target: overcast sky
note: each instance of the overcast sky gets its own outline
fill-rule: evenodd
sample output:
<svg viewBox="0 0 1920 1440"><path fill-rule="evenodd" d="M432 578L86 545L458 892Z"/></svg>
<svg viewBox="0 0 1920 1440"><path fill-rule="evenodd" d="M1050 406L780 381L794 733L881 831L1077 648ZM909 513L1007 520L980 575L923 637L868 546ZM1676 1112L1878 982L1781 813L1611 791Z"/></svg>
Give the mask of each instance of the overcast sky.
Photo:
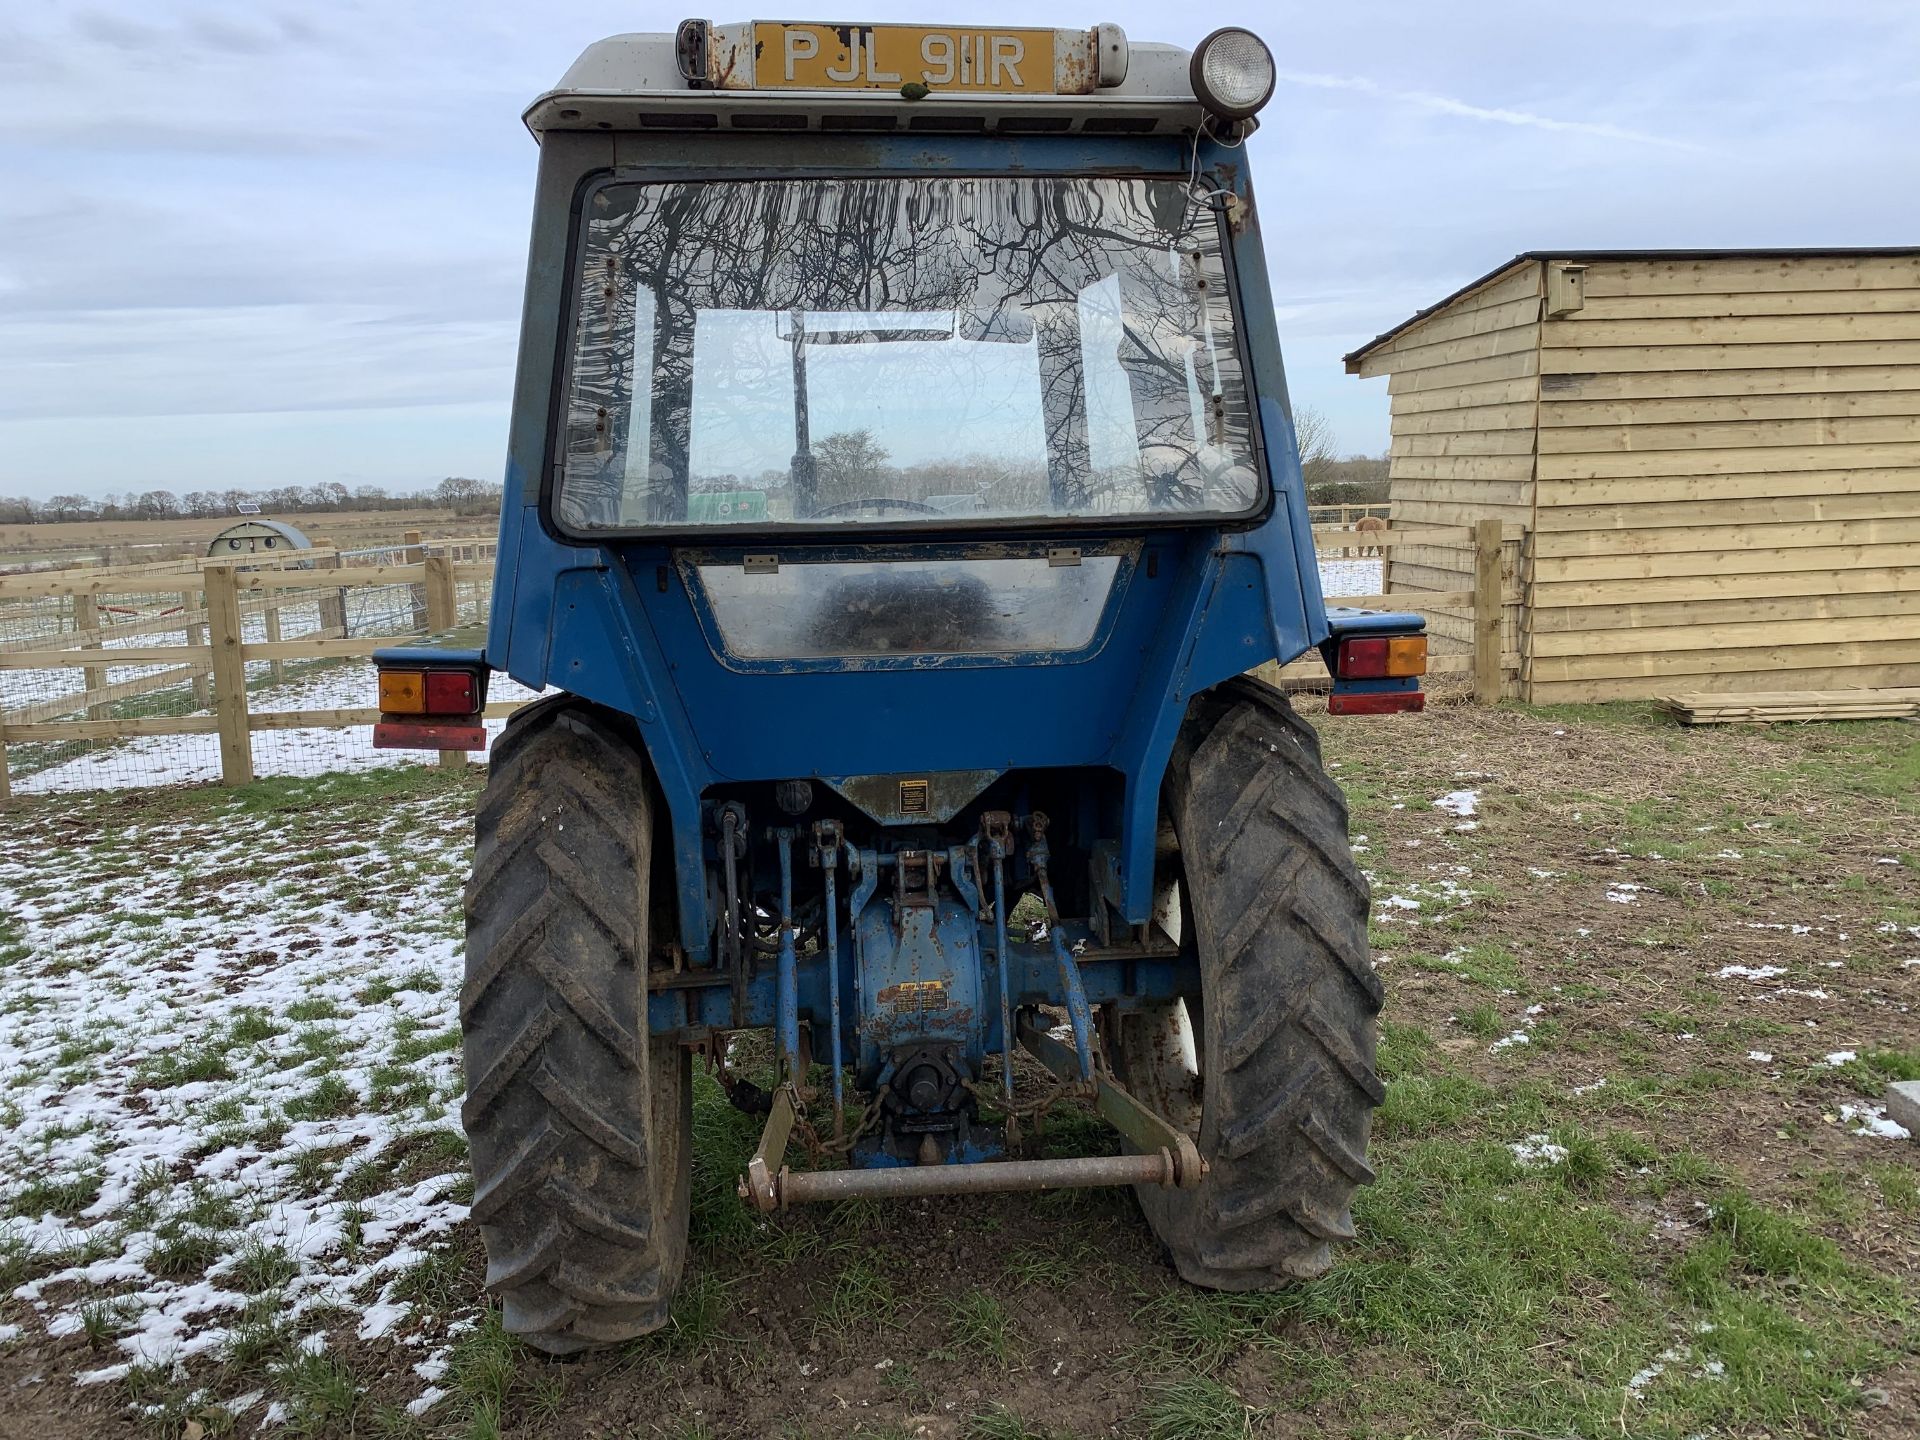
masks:
<svg viewBox="0 0 1920 1440"><path fill-rule="evenodd" d="M0 5L0 493L215 488L333 480L407 487L448 475L500 476L535 150L517 115L593 37L625 30L670 29L682 14L641 3L328 0L328 4L14 1ZM1022 4L863 0L857 18L1079 25L1110 18L1136 38L1192 44L1218 23L1256 27L1277 52L1283 80L1250 147L1293 396L1330 417L1344 451L1379 451L1387 437L1386 383L1345 376L1340 354L1524 248L1920 244L1920 0L1626 0L1578 9L1526 3L1246 3L1152 7L1130 0L1044 13Z"/></svg>

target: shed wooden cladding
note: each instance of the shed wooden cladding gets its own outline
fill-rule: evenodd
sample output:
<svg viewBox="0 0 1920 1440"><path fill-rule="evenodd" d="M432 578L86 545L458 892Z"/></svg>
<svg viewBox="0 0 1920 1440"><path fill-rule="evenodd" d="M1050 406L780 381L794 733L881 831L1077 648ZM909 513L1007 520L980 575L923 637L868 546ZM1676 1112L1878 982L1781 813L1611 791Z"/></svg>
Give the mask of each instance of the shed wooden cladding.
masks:
<svg viewBox="0 0 1920 1440"><path fill-rule="evenodd" d="M1527 527L1516 623L1522 662L1514 693L1536 701L1575 701L1673 694L1920 686L1920 250L1526 253L1346 357L1351 374L1388 377L1392 411L1391 492L1393 527L1458 526L1492 516ZM1472 551L1458 544L1403 545L1389 551L1387 591L1454 591L1471 582ZM1466 633L1461 618L1437 616L1433 631L1444 639Z"/></svg>

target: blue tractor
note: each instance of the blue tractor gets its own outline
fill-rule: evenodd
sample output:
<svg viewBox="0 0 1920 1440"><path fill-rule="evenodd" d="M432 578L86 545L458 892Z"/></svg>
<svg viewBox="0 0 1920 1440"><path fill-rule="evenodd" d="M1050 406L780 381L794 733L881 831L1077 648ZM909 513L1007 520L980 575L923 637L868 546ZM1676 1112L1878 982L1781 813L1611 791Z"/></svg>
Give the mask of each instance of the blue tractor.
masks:
<svg viewBox="0 0 1920 1440"><path fill-rule="evenodd" d="M1367 951L1368 886L1348 853L1346 807L1309 726L1251 669L1320 650L1338 713L1419 710L1426 641L1418 616L1326 610L1318 582L1244 142L1276 81L1273 57L1252 33L1226 28L1188 51L1131 42L1113 25L1076 30L686 21L675 35L624 35L596 44L525 115L541 151L492 612L482 647L436 642L382 653L380 744L477 749L490 673L551 694L517 711L493 745L467 899L467 976L461 1002L476 1218L509 1330L555 1354L624 1340L662 1325L688 1249L691 1063L701 1055L765 1131L738 1189L760 1211L835 1199L1129 1184L1180 1274L1199 1286L1250 1290L1319 1274L1352 1230L1350 1196L1365 1182L1381 988ZM1040 1158L1023 1145L1020 1121L1063 1095L1088 1103L1119 1131L1118 1154ZM771 1083L733 1073L730 1036L770 1030Z"/></svg>

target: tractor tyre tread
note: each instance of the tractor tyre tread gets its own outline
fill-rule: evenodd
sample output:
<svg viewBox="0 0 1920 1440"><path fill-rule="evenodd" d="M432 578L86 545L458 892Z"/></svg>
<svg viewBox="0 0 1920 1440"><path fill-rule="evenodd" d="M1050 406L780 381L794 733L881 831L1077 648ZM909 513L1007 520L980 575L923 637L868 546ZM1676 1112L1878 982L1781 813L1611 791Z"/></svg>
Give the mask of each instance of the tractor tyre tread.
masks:
<svg viewBox="0 0 1920 1440"><path fill-rule="evenodd" d="M1164 794L1181 850L1205 996L1202 1149L1212 1168L1192 1204L1144 1195L1149 1213L1170 1211L1155 1225L1181 1274L1192 1283L1223 1290L1263 1289L1318 1276L1332 1264L1332 1245L1353 1238L1352 1195L1374 1176L1365 1159L1372 1112L1385 1095L1377 1073L1374 1019L1384 998L1368 947L1369 888L1349 849L1346 798L1322 764L1318 735L1277 689L1241 677L1198 697L1176 744Z"/></svg>
<svg viewBox="0 0 1920 1440"><path fill-rule="evenodd" d="M650 775L636 738L622 719L571 696L559 696L519 710L493 748L489 779L477 813L474 871L466 892L467 976L460 1000L468 1091L462 1113L476 1182L472 1209L488 1255L487 1286L502 1298L504 1328L532 1346L559 1356L659 1329L685 1264L689 1200L690 1060L680 1046L648 1044L645 986L652 811Z"/></svg>

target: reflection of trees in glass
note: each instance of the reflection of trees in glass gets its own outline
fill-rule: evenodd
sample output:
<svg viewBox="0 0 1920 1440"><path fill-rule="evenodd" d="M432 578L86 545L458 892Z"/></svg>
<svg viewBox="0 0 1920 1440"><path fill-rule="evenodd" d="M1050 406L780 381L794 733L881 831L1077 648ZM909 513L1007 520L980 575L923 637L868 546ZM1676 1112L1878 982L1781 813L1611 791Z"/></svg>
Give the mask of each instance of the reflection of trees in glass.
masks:
<svg viewBox="0 0 1920 1440"><path fill-rule="evenodd" d="M726 430L753 434L762 455L767 418L794 431L791 516L875 494L977 514L1126 513L1165 508L1242 509L1253 500L1248 409L1234 345L1216 220L1172 180L926 178L606 186L593 197L565 440L564 514L580 526L683 521L689 489L711 488L712 476L690 474L695 387L700 387L703 470L746 470L726 457ZM1029 453L986 455L964 424L950 438L953 461L886 467L886 437L855 431L814 438L807 421L831 368L816 357L833 352L875 358L901 393L979 397ZM1099 447L1089 432L1089 384L1101 394Z"/></svg>
<svg viewBox="0 0 1920 1440"><path fill-rule="evenodd" d="M898 489L889 488L881 474L889 453L876 443L870 431L862 429L828 435L813 443L812 451L817 463L818 503L824 506L901 493Z"/></svg>

